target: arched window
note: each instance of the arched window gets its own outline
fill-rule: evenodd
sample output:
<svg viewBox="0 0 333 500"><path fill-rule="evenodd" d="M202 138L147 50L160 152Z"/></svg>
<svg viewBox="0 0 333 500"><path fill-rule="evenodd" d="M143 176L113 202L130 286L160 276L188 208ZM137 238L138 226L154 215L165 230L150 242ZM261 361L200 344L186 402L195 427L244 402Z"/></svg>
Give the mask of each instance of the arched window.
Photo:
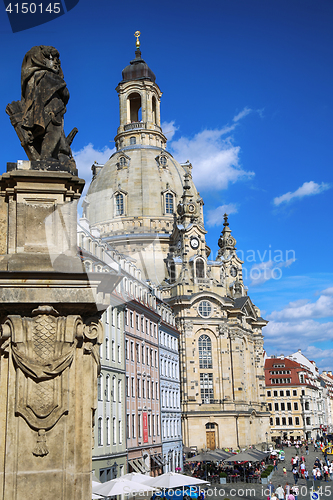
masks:
<svg viewBox="0 0 333 500"><path fill-rule="evenodd" d="M172 194L171 193L167 193L165 196L165 212L168 213L172 214L174 211L174 199Z"/></svg>
<svg viewBox="0 0 333 500"><path fill-rule="evenodd" d="M107 376L105 380L105 390L106 400L109 401L109 378L111 377Z"/></svg>
<svg viewBox="0 0 333 500"><path fill-rule="evenodd" d="M209 336L204 334L200 336L198 340L199 354L199 367L204 369L207 368L212 368L212 351L211 340Z"/></svg>
<svg viewBox="0 0 333 500"><path fill-rule="evenodd" d="M130 122L139 122L141 119L141 97L139 93L133 93L128 96L129 103L129 109L130 117L129 115Z"/></svg>
<svg viewBox="0 0 333 500"><path fill-rule="evenodd" d="M154 95L152 98L152 119L153 123L157 124L156 106L156 99Z"/></svg>
<svg viewBox="0 0 333 500"><path fill-rule="evenodd" d="M102 417L99 417L98 420L98 446L102 446L103 444L102 427Z"/></svg>
<svg viewBox="0 0 333 500"><path fill-rule="evenodd" d="M115 195L115 214L116 216L120 216L124 214L124 198L123 194L119 193Z"/></svg>
<svg viewBox="0 0 333 500"><path fill-rule="evenodd" d="M135 145L136 143L136 137L130 137L130 145Z"/></svg>
<svg viewBox="0 0 333 500"><path fill-rule="evenodd" d="M199 278L204 278L205 276L204 263L203 259L199 258L198 258L195 263L196 277Z"/></svg>
<svg viewBox="0 0 333 500"><path fill-rule="evenodd" d="M98 400L102 400L102 377L101 374L98 378L97 382L98 396Z"/></svg>
<svg viewBox="0 0 333 500"><path fill-rule="evenodd" d="M109 445L110 445L110 419L111 418L107 417L106 422L106 444Z"/></svg>

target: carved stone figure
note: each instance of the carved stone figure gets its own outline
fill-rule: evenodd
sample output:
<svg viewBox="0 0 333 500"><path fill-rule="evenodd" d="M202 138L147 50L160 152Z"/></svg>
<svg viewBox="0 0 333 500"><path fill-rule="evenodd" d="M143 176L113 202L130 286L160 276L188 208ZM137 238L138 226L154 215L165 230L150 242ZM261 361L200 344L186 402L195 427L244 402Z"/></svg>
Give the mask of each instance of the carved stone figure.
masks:
<svg viewBox="0 0 333 500"><path fill-rule="evenodd" d="M63 126L67 103L69 99L69 94L60 64L59 53L54 47L41 45L34 47L28 51L23 60L21 72L21 100L7 104L6 111L28 157L32 161L39 161L39 169L46 170L65 170L76 174L76 169L70 146L77 132L75 127L66 138ZM45 162L49 164L49 160L57 160L63 168L53 165L54 168L46 167Z"/></svg>

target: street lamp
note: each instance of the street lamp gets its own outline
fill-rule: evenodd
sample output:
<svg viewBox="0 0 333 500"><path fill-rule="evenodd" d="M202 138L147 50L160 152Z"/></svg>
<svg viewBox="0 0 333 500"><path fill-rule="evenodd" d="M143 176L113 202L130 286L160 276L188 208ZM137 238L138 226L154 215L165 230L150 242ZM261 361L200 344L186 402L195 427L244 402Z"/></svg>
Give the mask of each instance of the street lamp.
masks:
<svg viewBox="0 0 333 500"><path fill-rule="evenodd" d="M268 432L265 433L266 439L266 451L268 451Z"/></svg>

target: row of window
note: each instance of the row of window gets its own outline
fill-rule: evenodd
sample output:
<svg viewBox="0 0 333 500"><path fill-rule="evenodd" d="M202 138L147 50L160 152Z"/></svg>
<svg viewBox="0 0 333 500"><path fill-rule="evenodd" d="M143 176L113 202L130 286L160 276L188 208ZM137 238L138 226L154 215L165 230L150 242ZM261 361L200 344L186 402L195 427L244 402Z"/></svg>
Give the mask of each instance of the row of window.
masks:
<svg viewBox="0 0 333 500"><path fill-rule="evenodd" d="M117 380L115 376L112 377L112 388L110 380L111 378L108 374L105 378L105 382L102 373L97 380L97 390L98 400L101 401L103 400L103 389L104 388L104 393L106 401L110 401L110 396L113 402L117 402L117 393L118 395L118 402L122 401L122 380ZM106 386L103 388L103 384ZM111 393L110 391L111 388Z"/></svg>
<svg viewBox="0 0 333 500"><path fill-rule="evenodd" d="M281 419L278 417L276 417L275 420L275 425L278 426L283 425L281 426L286 426L287 424L287 419L286 417L282 417ZM291 426L293 425L293 417L288 417L288 425ZM300 425L300 421L299 417L295 417L295 426L299 426ZM273 419L271 416L270 421L270 425L273 426Z"/></svg>
<svg viewBox="0 0 333 500"><path fill-rule="evenodd" d="M160 345L163 346L167 347L173 350L178 351L178 339L167 333L160 331Z"/></svg>
<svg viewBox="0 0 333 500"><path fill-rule="evenodd" d="M137 313L136 315L136 321L135 325L137 331L141 331L152 337L157 338L157 325L146 319L142 316L140 321L140 317ZM134 313L133 311L127 311L127 313L129 312L129 322L128 319L128 314L125 315L125 325L128 326L128 325L132 328L134 328ZM140 330L140 326L141 324L141 328Z"/></svg>
<svg viewBox="0 0 333 500"><path fill-rule="evenodd" d="M105 420L105 429L103 427L103 418L99 416L97 426L98 424L98 446L103 446L105 440L105 445L111 445L111 429L110 422L111 420L109 416ZM112 444L114 445L122 443L122 422L120 418L117 423L116 417L112 417ZM104 430L106 435L104 437Z"/></svg>
<svg viewBox="0 0 333 500"><path fill-rule="evenodd" d="M274 390L273 392L273 396L276 397L281 396L279 397L284 397L284 392L286 396L289 397L291 396L291 391L289 390L285 390L287 391L279 390L281 391ZM296 389L292 390L292 396L297 396L297 390ZM268 390L267 393L267 397L271 397L272 391ZM304 390L303 389L302 392L302 396L304 392Z"/></svg>
<svg viewBox="0 0 333 500"><path fill-rule="evenodd" d="M291 402L287 402L286 404L283 402L281 402L280 405L280 409L281 411L285 411L287 408L287 411L291 411L292 410L292 406ZM274 403L274 409L275 411L279 411L279 403ZM298 403L296 402L294 402L294 410L297 411L298 411ZM268 403L268 407L269 411L272 411L272 404L270 403Z"/></svg>
<svg viewBox="0 0 333 500"><path fill-rule="evenodd" d="M121 347L118 343L116 347L116 343L114 339L112 339L111 342L111 359L112 361L116 361L116 351L117 353L117 359L118 363L121 363L122 359L121 354ZM110 359L110 342L108 337L106 337L105 340L104 344L105 352L105 359L108 360ZM103 346L101 343L100 348L100 357L103 358Z"/></svg>
<svg viewBox="0 0 333 500"><path fill-rule="evenodd" d="M165 438L172 438L181 437L181 423L179 419L178 420L174 419L164 419L162 423L162 437Z"/></svg>
<svg viewBox="0 0 333 500"><path fill-rule="evenodd" d="M270 374L274 375L285 374L289 374L292 372L289 370L279 370L275 371L270 371Z"/></svg>
<svg viewBox="0 0 333 500"><path fill-rule="evenodd" d="M126 215L126 205L125 207L126 200L125 196L127 196L123 193L117 193L114 198L115 200L114 211L114 215L117 216L121 216ZM164 213L167 214L173 214L174 212L174 196L170 193L166 193L164 197Z"/></svg>
<svg viewBox="0 0 333 500"><path fill-rule="evenodd" d="M158 351L142 344L140 349L140 343L135 343L135 355L134 352L134 341L129 341L127 338L125 341L125 357L127 360L136 361L136 363L140 363L150 366L158 368Z"/></svg>
<svg viewBox="0 0 333 500"><path fill-rule="evenodd" d="M290 384L291 382L291 378L277 378L275 379L271 379L271 383L274 384L285 384L289 383Z"/></svg>
<svg viewBox="0 0 333 500"><path fill-rule="evenodd" d="M126 416L126 434L127 438L142 438L143 430L143 417L142 413L138 413L137 418L134 412L132 415L128 414ZM148 413L147 416L147 431L148 437L160 436L159 425L159 415L152 414Z"/></svg>
<svg viewBox="0 0 333 500"><path fill-rule="evenodd" d="M135 383L135 377L130 378L126 375L126 397L135 397L136 394L138 398L150 399L154 399L159 400L159 389L158 382L151 381L139 378L138 377Z"/></svg>
<svg viewBox="0 0 333 500"><path fill-rule="evenodd" d="M179 391L174 391L166 389L161 389L162 407L179 409L180 407L180 395Z"/></svg>
<svg viewBox="0 0 333 500"><path fill-rule="evenodd" d="M179 379L179 376L178 363L165 359L164 360L162 356L161 363L161 375L172 378L172 379L177 380Z"/></svg>

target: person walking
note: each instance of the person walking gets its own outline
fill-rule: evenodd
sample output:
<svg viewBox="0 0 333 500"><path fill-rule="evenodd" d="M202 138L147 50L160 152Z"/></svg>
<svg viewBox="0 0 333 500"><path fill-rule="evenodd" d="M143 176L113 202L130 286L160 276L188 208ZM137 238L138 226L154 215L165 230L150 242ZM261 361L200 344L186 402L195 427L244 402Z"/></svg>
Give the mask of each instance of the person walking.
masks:
<svg viewBox="0 0 333 500"><path fill-rule="evenodd" d="M299 490L298 486L296 485L292 488L292 492L295 498L295 500L298 500Z"/></svg>
<svg viewBox="0 0 333 500"><path fill-rule="evenodd" d="M284 490L280 484L279 484L275 492L276 495L279 500L284 500L285 498Z"/></svg>
<svg viewBox="0 0 333 500"><path fill-rule="evenodd" d="M309 448L308 444L306 444L305 449L306 455L309 455Z"/></svg>
<svg viewBox="0 0 333 500"><path fill-rule="evenodd" d="M273 464L274 465L273 470L275 471L276 470L277 471L278 470L277 463L277 459L274 459Z"/></svg>

